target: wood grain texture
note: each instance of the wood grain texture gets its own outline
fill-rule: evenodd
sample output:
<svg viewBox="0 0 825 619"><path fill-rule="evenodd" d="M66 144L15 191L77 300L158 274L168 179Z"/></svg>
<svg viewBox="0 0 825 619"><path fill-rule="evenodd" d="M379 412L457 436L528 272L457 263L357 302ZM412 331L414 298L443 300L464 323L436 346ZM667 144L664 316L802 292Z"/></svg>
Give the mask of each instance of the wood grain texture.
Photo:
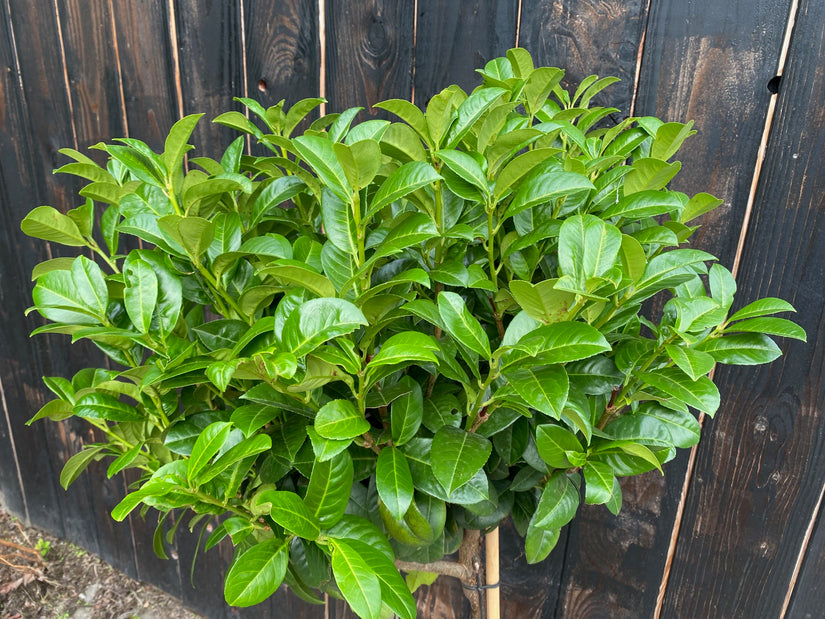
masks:
<svg viewBox="0 0 825 619"><path fill-rule="evenodd" d="M622 81L611 86L593 100L596 104L619 108L624 116L628 116L631 106L639 46L645 26L647 1L643 0L523 0L519 44L533 55L536 66L555 66L565 70L564 86L574 90L585 77L594 74L619 77Z"/></svg>
<svg viewBox="0 0 825 619"><path fill-rule="evenodd" d="M412 69L414 10L414 0L365 0L361 2L328 2L326 8L326 96L329 101L328 111L333 112L355 106L366 107L360 118L389 118L388 114L370 107L377 102L392 98L410 99L412 90Z"/></svg>
<svg viewBox="0 0 825 619"><path fill-rule="evenodd" d="M821 615L825 593L825 582L822 577L825 572L825 519L820 504L820 510L801 566L801 570L795 583L786 616L790 619L815 619Z"/></svg>
<svg viewBox="0 0 825 619"><path fill-rule="evenodd" d="M686 122L694 119L698 134L689 139L675 158L683 163L682 170L671 184L672 188L692 194L705 190L724 200L724 204L701 220L703 227L694 235L692 243L717 255L723 265L731 267L747 201L751 180L770 96L767 84L776 71L790 0L739 0L723 3L707 0L686 1L652 2L639 87L637 115L655 115L667 121Z"/></svg>
<svg viewBox="0 0 825 619"><path fill-rule="evenodd" d="M788 59L738 279L741 301L767 295L784 297L798 308L796 318L808 332L808 343L779 341L786 356L766 367L723 369L716 374L724 405L699 448L694 482L687 497L685 515L662 616L778 617L825 477L825 421L823 414L825 363L822 326L825 315L825 249L821 241L825 232L825 159L825 117L819 101L825 84L825 69L815 60L825 54L825 6L817 2L802 2ZM823 596L817 602L820 616Z"/></svg>
<svg viewBox="0 0 825 619"><path fill-rule="evenodd" d="M184 114L201 113L207 114L194 131L191 143L195 145L194 156L209 156L219 160L223 150L239 135L236 131L211 123L212 119L222 113L232 110L242 110L241 104L233 101L233 97L244 96L240 2L222 2L215 0L174 0L175 16L177 29Z"/></svg>
<svg viewBox="0 0 825 619"><path fill-rule="evenodd" d="M145 141L153 149L161 153L169 127L178 119L175 88L175 73L167 8L164 2L147 3L140 0L118 0L112 2L114 28L120 66L127 125L130 137Z"/></svg>
<svg viewBox="0 0 825 619"><path fill-rule="evenodd" d="M415 50L415 103L424 108L431 97L454 82L469 92L482 81L475 69L482 68L490 59L504 55L509 48L514 47L518 4L516 0L473 0L466 2L446 2L420 1L418 5L417 26L417 42Z"/></svg>

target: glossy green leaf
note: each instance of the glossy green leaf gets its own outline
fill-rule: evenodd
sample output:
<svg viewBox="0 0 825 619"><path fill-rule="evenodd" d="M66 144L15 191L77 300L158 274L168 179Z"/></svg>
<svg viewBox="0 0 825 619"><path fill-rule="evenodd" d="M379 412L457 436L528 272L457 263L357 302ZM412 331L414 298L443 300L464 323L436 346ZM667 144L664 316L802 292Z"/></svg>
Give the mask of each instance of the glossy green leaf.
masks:
<svg viewBox="0 0 825 619"><path fill-rule="evenodd" d="M356 409L352 403L347 400L332 400L319 409L316 415L314 426L319 435L325 438L336 440L352 439L370 430L370 424Z"/></svg>
<svg viewBox="0 0 825 619"><path fill-rule="evenodd" d="M407 364L413 362L428 362L437 363L437 358L432 351L438 350L438 346L430 336L423 333L409 331L393 335L383 344L380 350L368 364L368 370L385 365Z"/></svg>
<svg viewBox="0 0 825 619"><path fill-rule="evenodd" d="M720 398L718 390L712 381L704 376L694 381L680 369L676 367L641 373L638 376L646 383L667 394L711 416L716 412L720 403Z"/></svg>
<svg viewBox="0 0 825 619"><path fill-rule="evenodd" d="M478 435L450 426L445 426L438 430L433 438L431 454L431 464L433 473L438 480L449 494L468 482L486 463L492 451L492 445L490 441Z"/></svg>
<svg viewBox="0 0 825 619"><path fill-rule="evenodd" d="M665 349L668 355L678 367L686 373L692 380L696 380L700 377L709 373L713 367L715 362L714 358L710 355L695 349L676 345L666 345Z"/></svg>
<svg viewBox="0 0 825 619"><path fill-rule="evenodd" d="M353 482L353 462L348 452L344 451L327 461L316 461L312 467L312 471L304 500L305 505L322 526L330 526L336 523L344 513L348 502Z"/></svg>
<svg viewBox="0 0 825 619"><path fill-rule="evenodd" d="M361 539L348 538L348 542L362 557L367 563L379 581L381 590L382 602L394 613L403 619L416 619L416 604L410 590L391 559L382 553L372 545L366 543Z"/></svg>
<svg viewBox="0 0 825 619"><path fill-rule="evenodd" d="M382 184L374 196L364 218L368 219L384 207L397 200L417 190L441 179L441 177L429 163L418 161L412 161L401 166L390 175Z"/></svg>
<svg viewBox="0 0 825 619"><path fill-rule="evenodd" d="M665 408L655 403L645 403L636 412L623 415L611 422L605 429L609 435L619 440L635 441L646 445L667 447L673 445L682 448L690 448L700 440L701 427L695 417L689 413Z"/></svg>
<svg viewBox="0 0 825 619"><path fill-rule="evenodd" d="M768 363L781 356L781 350L771 338L761 333L741 333L714 338L709 338L697 346L698 350L707 353L718 363L737 365L754 365Z"/></svg>
<svg viewBox="0 0 825 619"><path fill-rule="evenodd" d="M331 540L332 554L331 564L336 583L350 606L362 619L378 619L381 611L381 589L379 580L365 560L348 543L341 540Z"/></svg>
<svg viewBox="0 0 825 619"><path fill-rule="evenodd" d="M531 331L521 338L513 347L535 357L539 357L545 363L564 363L587 358L611 350L609 343L597 329L585 323L567 321L541 326Z"/></svg>
<svg viewBox="0 0 825 619"><path fill-rule="evenodd" d="M725 328L725 333L759 333L786 337L803 341L807 341L807 337L804 329L798 325L789 320L775 317L758 317L739 321L730 325Z"/></svg>
<svg viewBox="0 0 825 619"><path fill-rule="evenodd" d="M600 213L600 217L607 218L620 217L626 219L640 219L664 214L682 209L682 204L676 193L665 191L641 191L626 196Z"/></svg>
<svg viewBox="0 0 825 619"><path fill-rule="evenodd" d="M631 172L625 177L624 194L628 196L637 192L661 189L665 187L681 168L681 164L677 162L670 164L658 159L648 158L634 160Z"/></svg>
<svg viewBox="0 0 825 619"><path fill-rule="evenodd" d="M86 242L76 224L72 219L49 206L40 206L29 212L21 223L21 230L29 236L70 246L84 246Z"/></svg>
<svg viewBox="0 0 825 619"><path fill-rule="evenodd" d="M529 316L546 324L558 322L565 319L569 310L575 302L575 294L569 291L555 289L556 279L540 281L535 284L519 280L510 281L510 289L514 298L519 305Z"/></svg>
<svg viewBox="0 0 825 619"><path fill-rule="evenodd" d="M613 491L615 479L612 468L608 464L600 462L588 462L582 469L585 482L585 503L590 504L605 504L613 498Z"/></svg>
<svg viewBox="0 0 825 619"><path fill-rule="evenodd" d="M548 365L550 366L526 367L505 372L505 376L512 387L530 407L554 418L559 419L567 398L569 383L567 375L562 365Z"/></svg>
<svg viewBox="0 0 825 619"><path fill-rule="evenodd" d="M767 297L753 302L747 305L730 316L729 322L784 312L795 312L794 307L786 301L773 297Z"/></svg>
<svg viewBox="0 0 825 619"><path fill-rule="evenodd" d="M341 199L347 202L351 201L353 192L343 168L335 155L332 141L316 136L301 136L293 139L293 143L300 156L311 166L323 183Z"/></svg>
<svg viewBox="0 0 825 619"><path fill-rule="evenodd" d="M275 522L291 533L308 540L315 540L320 534L320 529L316 520L299 496L293 492L265 489L255 494L253 500L257 513L268 513Z"/></svg>
<svg viewBox="0 0 825 619"><path fill-rule="evenodd" d="M75 454L68 459L61 470L60 479L60 484L65 491L93 461L101 459L105 454L101 453L105 446L100 444L85 446L81 451Z"/></svg>
<svg viewBox="0 0 825 619"><path fill-rule="evenodd" d="M525 553L528 564L535 564L541 562L546 558L556 545L560 536L560 530L556 529L550 530L538 527L531 521L528 527L525 539Z"/></svg>
<svg viewBox="0 0 825 619"><path fill-rule="evenodd" d="M532 523L535 527L547 530L557 530L569 523L575 515L579 502L579 492L565 474L555 474L546 484L543 490L533 517Z"/></svg>
<svg viewBox="0 0 825 619"><path fill-rule="evenodd" d="M145 417L135 407L121 402L116 398L105 393L91 392L79 397L74 406L74 414L79 417L117 422L130 421L142 421Z"/></svg>
<svg viewBox="0 0 825 619"><path fill-rule="evenodd" d="M544 424L536 427L536 444L540 457L552 468L565 469L573 466L568 457L569 454L584 454L584 448L574 434L559 425L549 424Z"/></svg>
<svg viewBox="0 0 825 619"><path fill-rule="evenodd" d="M438 310L446 331L458 342L487 359L491 358L490 344L487 335L476 318L472 315L462 299L458 294L451 292L441 292L438 296Z"/></svg>
<svg viewBox="0 0 825 619"><path fill-rule="evenodd" d="M275 593L286 575L289 553L289 541L272 538L256 544L242 553L235 559L226 575L224 590L225 601L231 606L248 607L262 602Z"/></svg>
<svg viewBox="0 0 825 619"><path fill-rule="evenodd" d="M622 243L622 233L615 227L592 215L576 215L565 220L560 230L558 256L560 273L573 279L577 291L586 292L586 283L588 279L602 276L615 266Z"/></svg>
<svg viewBox="0 0 825 619"><path fill-rule="evenodd" d="M203 114L192 114L179 119L171 128L165 141L164 152L161 156L164 165L170 177L183 163L184 154L191 148L188 141L195 127Z"/></svg>
<svg viewBox="0 0 825 619"><path fill-rule="evenodd" d="M503 218L509 218L527 209L543 204L547 204L574 194L591 190L595 187L586 176L573 172L553 171L537 175L522 184L504 213Z"/></svg>
<svg viewBox="0 0 825 619"><path fill-rule="evenodd" d="M423 397L421 387L414 381L407 378L402 380L400 384L409 385L409 389L402 394L392 402L390 411L391 417L391 434L395 445L400 446L406 443L415 436L421 424L423 417Z"/></svg>
<svg viewBox="0 0 825 619"><path fill-rule="evenodd" d="M435 151L435 155L453 172L466 182L481 191L483 195L489 196L490 190L484 172L479 164L474 158L467 154L460 151L452 150Z"/></svg>
<svg viewBox="0 0 825 619"><path fill-rule="evenodd" d="M412 213L401 220L392 228L369 261L373 262L377 259L395 254L402 250L432 238L438 235L437 227L428 216L422 213Z"/></svg>
<svg viewBox="0 0 825 619"><path fill-rule="evenodd" d="M378 493L385 506L396 520L402 520L412 502L414 487L408 463L403 453L393 446L386 446L378 456L376 474L376 484Z"/></svg>
<svg viewBox="0 0 825 619"><path fill-rule="evenodd" d="M201 433L195 443L188 461L187 470L187 475L190 480L194 480L201 471L208 465L210 460L220 451L232 430L232 425L227 422L215 422L206 427Z"/></svg>
<svg viewBox="0 0 825 619"><path fill-rule="evenodd" d="M282 338L285 346L298 358L310 352L326 341L352 332L360 326L368 323L360 309L351 303L342 299L326 298L310 300L302 304L292 312L284 325Z"/></svg>
<svg viewBox="0 0 825 619"><path fill-rule="evenodd" d="M145 261L139 259L128 261L124 273L127 285L124 292L124 302L127 314L135 327L142 333L147 333L151 325L153 315L157 304L158 294L158 279L152 267Z"/></svg>

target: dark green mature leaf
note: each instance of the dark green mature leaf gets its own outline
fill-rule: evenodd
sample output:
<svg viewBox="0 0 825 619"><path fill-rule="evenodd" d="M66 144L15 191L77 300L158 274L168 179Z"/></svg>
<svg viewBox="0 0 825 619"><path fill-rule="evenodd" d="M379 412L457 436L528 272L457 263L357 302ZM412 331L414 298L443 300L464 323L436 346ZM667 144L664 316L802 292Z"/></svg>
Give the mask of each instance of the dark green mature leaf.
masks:
<svg viewBox="0 0 825 619"><path fill-rule="evenodd" d="M613 498L613 491L615 480L612 468L608 464L600 462L588 462L583 468L583 473L585 481L585 502L588 504L605 504Z"/></svg>
<svg viewBox="0 0 825 619"><path fill-rule="evenodd" d="M279 587L286 573L289 554L289 541L274 538L256 544L239 555L233 562L226 576L224 594L226 601L230 606L247 607L260 603L272 595Z"/></svg>
<svg viewBox="0 0 825 619"><path fill-rule="evenodd" d="M541 562L546 558L556 545L560 536L560 529L550 530L538 527L531 520L527 530L527 534L525 540L525 553L528 564L535 564Z"/></svg>
<svg viewBox="0 0 825 619"><path fill-rule="evenodd" d="M696 272L692 265L698 265L703 266L704 261L714 261L715 257L703 251L690 249L676 249L656 256L649 262L642 277L635 285L633 300L643 300L661 290L675 286L694 277Z"/></svg>
<svg viewBox="0 0 825 619"><path fill-rule="evenodd" d="M333 526L345 512L353 482L353 462L348 452L344 451L327 461L316 461L313 465L309 483L304 500L305 505L322 526Z"/></svg>
<svg viewBox="0 0 825 619"><path fill-rule="evenodd" d="M441 292L438 296L438 310L445 329L456 341L488 360L491 356L489 339L478 321L467 308L463 300L458 294L451 292Z"/></svg>
<svg viewBox="0 0 825 619"><path fill-rule="evenodd" d="M549 424L544 424L536 427L536 444L540 457L552 468L565 469L573 466L568 456L576 454L584 454L584 448L574 434L559 425Z"/></svg>
<svg viewBox="0 0 825 619"><path fill-rule="evenodd" d="M370 430L370 423L358 412L353 404L347 400L334 400L324 405L318 412L315 418L314 426L319 435L325 438L336 440L352 439Z"/></svg>
<svg viewBox="0 0 825 619"><path fill-rule="evenodd" d="M99 460L106 455L100 452L107 446L102 444L86 445L82 450L68 459L62 469L60 476L60 485L66 490L79 476L88 466L92 461Z"/></svg>
<svg viewBox="0 0 825 619"><path fill-rule="evenodd" d="M320 298L304 302L290 314L283 327L282 339L286 348L297 357L302 357L316 348L326 341L352 332L360 326L368 324L361 310L351 303L342 299Z"/></svg>
<svg viewBox="0 0 825 619"><path fill-rule="evenodd" d="M708 374L714 366L715 360L711 355L692 348L674 345L666 345L665 349L667 353L676 365L686 373L692 380L696 380L701 376Z"/></svg>
<svg viewBox="0 0 825 619"><path fill-rule="evenodd" d="M791 338L800 340L804 342L808 340L804 329L798 325L789 320L775 317L759 317L739 321L725 328L725 333L762 333L768 335L773 335Z"/></svg>
<svg viewBox="0 0 825 619"><path fill-rule="evenodd" d="M460 151L450 150L436 151L435 155L444 162L449 169L466 182L470 184L480 191L485 196L489 196L490 190L484 172L481 167L475 159L469 155Z"/></svg>
<svg viewBox="0 0 825 619"><path fill-rule="evenodd" d="M673 445L682 448L689 448L699 442L701 428L695 417L689 413L668 409L654 403L646 403L636 412L623 415L609 424L605 429L608 434L616 439L634 441L648 445L665 447Z"/></svg>
<svg viewBox="0 0 825 619"><path fill-rule="evenodd" d="M711 416L716 412L720 403L720 398L718 390L712 381L704 376L694 381L679 368L672 367L650 372L639 373L639 376L643 381L661 391Z"/></svg>
<svg viewBox="0 0 825 619"><path fill-rule="evenodd" d="M437 363L437 358L432 351L438 350L438 346L429 335L413 331L395 334L382 345L381 349L369 363L367 368L371 369L385 365L407 364L416 361Z"/></svg>
<svg viewBox="0 0 825 619"><path fill-rule="evenodd" d="M554 418L559 419L568 396L569 381L563 366L559 365L526 367L505 371L505 376L513 388L529 406L541 412Z"/></svg>
<svg viewBox="0 0 825 619"><path fill-rule="evenodd" d="M365 543L363 539L358 538L354 539L348 537L348 542L362 557L379 580L381 591L382 601L390 610L403 619L416 619L416 604L410 590L395 566L392 559L379 551L375 546Z"/></svg>
<svg viewBox="0 0 825 619"><path fill-rule="evenodd" d="M363 619L378 619L380 614L382 597L380 583L378 578L367 563L350 544L341 540L332 539L330 543L332 550L332 558L331 562L336 584L353 610Z"/></svg>
<svg viewBox="0 0 825 619"><path fill-rule="evenodd" d="M640 219L665 214L680 209L682 204L676 193L665 191L642 191L627 196L610 206L600 213L601 217L605 218L620 217L626 219Z"/></svg>
<svg viewBox="0 0 825 619"><path fill-rule="evenodd" d="M562 473L556 473L546 484L531 522L537 528L548 530L558 530L569 522L574 517L579 504L579 492L567 476Z"/></svg>
<svg viewBox="0 0 825 619"><path fill-rule="evenodd" d="M407 377L398 383L409 388L392 402L391 409L391 434L395 445L400 446L406 443L415 436L421 424L423 417L423 395L420 385Z"/></svg>
<svg viewBox="0 0 825 619"><path fill-rule="evenodd" d="M116 398L105 393L91 392L78 398L73 408L74 414L80 417L91 419L98 419L116 422L133 421L142 421L145 417L135 407L121 402Z"/></svg>
<svg viewBox="0 0 825 619"><path fill-rule="evenodd" d="M396 254L402 250L432 238L438 235L438 230L430 217L422 213L412 213L399 220L391 230L368 262L373 262L380 258Z"/></svg>
<svg viewBox="0 0 825 619"><path fill-rule="evenodd" d="M535 357L539 357L543 363L564 363L584 359L611 350L609 343L599 331L588 324L579 322L556 322L558 323L538 327L522 337L513 347Z"/></svg>
<svg viewBox="0 0 825 619"><path fill-rule="evenodd" d="M378 456L376 474L376 484L378 493L385 506L396 520L402 520L412 502L414 487L408 463L404 454L393 446L386 446Z"/></svg>
<svg viewBox="0 0 825 619"><path fill-rule="evenodd" d="M729 322L768 315L783 312L795 312L794 308L791 304L784 300L772 297L767 297L753 302L747 305L729 317Z"/></svg>
<svg viewBox="0 0 825 619"><path fill-rule="evenodd" d="M325 231L328 239L341 251L354 255L358 253L356 240L357 234L354 221L350 209L350 205L326 188L322 194L321 211Z"/></svg>
<svg viewBox="0 0 825 619"><path fill-rule="evenodd" d="M478 435L450 426L443 426L433 437L431 456L432 471L449 495L469 481L484 465L492 452L492 445L490 441Z"/></svg>

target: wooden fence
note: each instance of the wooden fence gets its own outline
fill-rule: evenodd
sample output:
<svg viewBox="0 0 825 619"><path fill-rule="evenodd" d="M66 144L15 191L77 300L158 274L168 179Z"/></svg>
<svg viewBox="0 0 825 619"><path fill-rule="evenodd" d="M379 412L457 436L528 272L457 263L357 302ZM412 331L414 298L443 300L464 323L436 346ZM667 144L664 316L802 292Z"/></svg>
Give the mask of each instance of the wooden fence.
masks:
<svg viewBox="0 0 825 619"><path fill-rule="evenodd" d="M825 374L822 341L825 298L825 2L814 0L120 0L4 0L0 5L0 499L9 510L54 533L81 544L132 575L163 587L210 617L349 617L342 603L311 608L285 593L239 615L222 604L221 578L228 557L213 551L200 559L193 590L187 573L196 541L181 535L172 561L156 560L151 549L152 524L134 516L122 525L112 522L107 513L126 491L123 476L108 480L99 465L65 493L57 483L62 464L91 434L79 423L23 425L46 399L40 376L66 374L96 361L95 351L57 336L27 337L38 320L22 316L30 300L32 265L62 250L22 236L18 222L34 206L48 203L64 211L77 205L74 182L50 171L66 162L56 149L65 146L80 148L126 134L159 147L165 131L181 114L239 109L232 96L253 96L265 105L323 94L331 112L395 97L422 103L450 82L472 88L475 68L517 44L530 50L538 62L566 68L568 85L592 73L622 77L605 95L625 115L654 114L671 121L695 120L699 133L687 143L675 187L686 192L709 191L724 199L724 206L706 218L697 242L736 270L742 300L772 294L792 301L809 336L808 344L783 342L786 357L768 367L716 371L724 404L697 449L668 464L664 478L655 473L625 480L625 509L615 518L602 508L584 507L546 563L527 567L512 527L503 527L503 600L505 617L820 617L825 603L825 525L820 508L825 484ZM466 617L461 590L448 580L419 593L421 617ZM218 154L232 136L225 128L202 122L193 138L202 153Z"/></svg>

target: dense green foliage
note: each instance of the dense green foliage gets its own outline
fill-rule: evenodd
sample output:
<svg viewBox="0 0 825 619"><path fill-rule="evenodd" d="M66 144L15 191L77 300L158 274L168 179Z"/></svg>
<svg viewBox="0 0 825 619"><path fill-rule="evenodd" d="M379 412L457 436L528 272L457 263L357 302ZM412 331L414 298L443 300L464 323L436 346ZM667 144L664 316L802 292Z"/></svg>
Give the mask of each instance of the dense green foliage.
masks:
<svg viewBox="0 0 825 619"><path fill-rule="evenodd" d="M713 415L721 397L708 375L715 364L766 364L781 354L769 335L805 338L797 324L769 315L793 310L782 300L767 297L731 313L736 288L731 272L715 263L712 254L682 247L696 228L690 223L721 202L703 192L693 197L666 188L681 164L671 161L692 125L629 117L614 125L617 109L591 106L592 97L615 80L587 78L572 95L559 85L563 72L554 68L534 68L528 53L517 48L480 70L484 83L468 95L455 85L432 98L424 112L400 99L376 105L402 120L353 123L359 108L316 119L301 136L294 133L322 100L264 109L256 101L240 99L251 113L227 112L214 120L248 135L271 152L266 157L245 155L246 135L239 136L219 159L190 157L184 162L198 114L174 124L161 155L134 139L93 147L107 153L105 168L71 148L61 151L75 161L57 170L91 180L80 192L86 204L64 214L46 205L34 209L21 224L28 235L70 246L89 248L95 257L59 258L37 265L33 306L49 323L35 331L89 339L124 369L87 368L71 378L46 377L46 384L57 396L33 418L86 418L102 441L88 445L65 465L62 482L68 486L91 461L110 457L109 476L133 467L143 475L112 513L120 521L141 504L162 514L154 546L164 555L163 518L194 512L188 526L221 522L207 539L206 549L228 535L237 549L224 594L231 605L255 605L284 582L301 598L320 601L319 592L342 595L362 618L392 611L405 619L416 615L412 596L394 565L395 559L428 563L457 550L464 529L491 529L509 515L524 539L529 562L544 560L583 500L617 513L623 500L617 478L654 470L700 439L700 427L692 409ZM656 324L639 313L647 301L660 294L661 319Z"/></svg>

